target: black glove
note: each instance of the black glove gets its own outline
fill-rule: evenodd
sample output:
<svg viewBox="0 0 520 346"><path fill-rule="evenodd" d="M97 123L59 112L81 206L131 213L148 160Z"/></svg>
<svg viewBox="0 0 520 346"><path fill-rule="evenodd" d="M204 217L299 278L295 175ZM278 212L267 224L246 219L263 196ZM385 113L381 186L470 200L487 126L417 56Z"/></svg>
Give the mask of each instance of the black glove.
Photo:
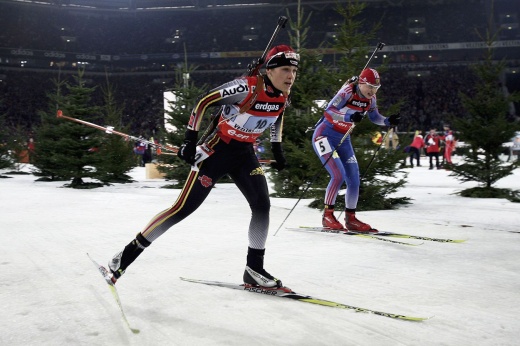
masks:
<svg viewBox="0 0 520 346"><path fill-rule="evenodd" d="M354 84L358 82L359 78L358 76L353 76L348 80L348 84Z"/></svg>
<svg viewBox="0 0 520 346"><path fill-rule="evenodd" d="M279 171L283 170L286 166L287 162L283 152L283 149L280 142L272 142L271 144L271 148L274 158L276 162L271 163L270 165L271 167L276 169Z"/></svg>
<svg viewBox="0 0 520 346"><path fill-rule="evenodd" d="M184 142L177 153L178 157L186 162L191 165L193 165L195 161L196 147L197 145L198 131L195 131L187 129L185 135Z"/></svg>
<svg viewBox="0 0 520 346"><path fill-rule="evenodd" d="M399 125L400 121L401 118L400 113L395 113L397 114L393 114L388 117L387 120L389 126L395 126Z"/></svg>
<svg viewBox="0 0 520 346"><path fill-rule="evenodd" d="M350 120L352 122L357 123L361 121L362 121L365 116L365 114L360 112L356 112L351 115Z"/></svg>

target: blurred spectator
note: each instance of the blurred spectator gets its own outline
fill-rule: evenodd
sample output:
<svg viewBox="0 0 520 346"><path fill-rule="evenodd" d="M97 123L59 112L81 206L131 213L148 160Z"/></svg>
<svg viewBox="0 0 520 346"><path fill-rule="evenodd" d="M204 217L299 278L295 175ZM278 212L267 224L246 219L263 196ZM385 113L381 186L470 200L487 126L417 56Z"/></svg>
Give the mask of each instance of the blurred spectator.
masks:
<svg viewBox="0 0 520 346"><path fill-rule="evenodd" d="M28 141L27 147L29 159L29 163L32 163L33 161L34 154L35 150L35 143L33 137L30 137Z"/></svg>
<svg viewBox="0 0 520 346"><path fill-rule="evenodd" d="M416 131L412 142L409 147L409 157L410 165L413 169L414 166L413 161L416 160L416 164L417 166L421 166L420 162L421 150L425 145L423 138L423 136L418 132L420 131Z"/></svg>
<svg viewBox="0 0 520 346"><path fill-rule="evenodd" d="M395 150L399 148L399 138L396 131L395 131L393 127L388 130L388 131L385 137L384 144L384 148L387 149L393 149Z"/></svg>
<svg viewBox="0 0 520 346"><path fill-rule="evenodd" d="M442 160L443 165L443 167L446 163L450 165L452 164L452 154L456 146L456 141L453 132L450 128L448 124L444 124L444 133L443 138L442 138L444 142L443 157L443 162Z"/></svg>
<svg viewBox="0 0 520 346"><path fill-rule="evenodd" d="M134 146L134 153L136 154L137 158L137 162L138 166L143 167L145 166L145 161L144 159L146 151L146 144L140 141L137 141ZM141 135L139 138L143 138Z"/></svg>
<svg viewBox="0 0 520 346"><path fill-rule="evenodd" d="M431 171L434 167L433 164L433 160L435 157L436 164L435 165L437 169L440 169L439 155L440 151L440 143L441 139L437 132L435 128L432 128L428 134L424 139L426 149L426 153L429 158L430 167L429 168Z"/></svg>

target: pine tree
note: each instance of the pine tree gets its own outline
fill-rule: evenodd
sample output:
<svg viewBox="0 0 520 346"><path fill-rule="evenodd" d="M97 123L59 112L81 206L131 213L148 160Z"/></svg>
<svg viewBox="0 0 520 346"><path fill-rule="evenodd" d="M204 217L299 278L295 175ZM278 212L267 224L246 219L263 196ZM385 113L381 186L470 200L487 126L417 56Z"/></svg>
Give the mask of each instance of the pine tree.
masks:
<svg viewBox="0 0 520 346"><path fill-rule="evenodd" d="M99 131L83 125L56 118L56 105L67 115L94 123L98 123L101 117L98 107L91 105L90 98L96 87L87 87L83 78L83 71L79 71L72 85L65 81L55 81L56 94L50 94L51 105L48 112L41 112L42 122L41 126L36 133L36 148L34 165L37 170L34 174L43 178L39 180L71 180L65 187L80 188L88 188L102 185L102 184L89 181L85 183L84 178L95 178L95 168L99 161L97 150L101 144ZM65 94L60 93L62 88L66 90Z"/></svg>
<svg viewBox="0 0 520 346"><path fill-rule="evenodd" d="M174 96L174 101L168 102L170 107L168 123L173 130L165 134L165 141L173 146L179 146L182 144L192 110L198 98L208 86L196 87L194 83L189 80L189 75L196 67L188 67L185 65L181 68L175 70L175 85L169 90ZM178 158L176 154L164 153L161 158L162 165L158 168L160 172L167 173L165 178L172 181L171 187L175 188L183 186L185 181L191 168L186 162ZM201 137L203 132L210 120L207 115L201 125L201 132L198 137Z"/></svg>
<svg viewBox="0 0 520 346"><path fill-rule="evenodd" d="M132 168L136 167L137 163L133 151L133 143L126 140L119 136L106 134L103 138L98 152L99 160L96 166L96 170L95 177L107 185L111 183L127 183L133 181L131 177L127 174ZM107 81L107 85L101 88L104 96L104 102L103 111L105 114L106 123L124 133L128 131L130 126L123 127L122 122L123 106L117 105L115 98L115 87Z"/></svg>
<svg viewBox="0 0 520 346"><path fill-rule="evenodd" d="M10 153L9 139L10 137L7 128L5 124L5 115L0 114L0 169L6 169L14 167L14 161Z"/></svg>
<svg viewBox="0 0 520 346"><path fill-rule="evenodd" d="M60 130L59 126L63 121L56 118L56 112L63 99L62 91L65 87L66 80L56 79L51 82L54 83L55 93L50 92L47 94L49 101L48 108L48 112L41 110L38 113L41 120L41 124L37 129L35 135L35 139L38 144L35 150L33 162L35 168L34 175L40 177L38 181L47 181L66 180L58 175L54 168L56 164L56 159L54 156L54 149L56 141L60 136Z"/></svg>
<svg viewBox="0 0 520 346"><path fill-rule="evenodd" d="M461 94L462 102L467 112L463 117L453 118L455 128L459 130L458 135L459 139L468 145L469 149L461 164L449 166L452 171L451 175L464 182L477 182L480 186L473 188L465 189L460 192L461 196L469 197L492 198L506 198L516 202L520 202L520 191L515 192L509 189L501 189L492 186L499 180L512 174L513 170L518 167L518 162L504 162L498 157L503 150L502 144L514 137L516 131L520 131L520 123L508 121L508 103L520 99L520 93L515 93L506 97L503 93L499 78L503 71L505 66L504 62L494 62L493 57L492 40L488 40L488 50L484 59L480 64L473 66L475 73L480 81L472 94Z"/></svg>

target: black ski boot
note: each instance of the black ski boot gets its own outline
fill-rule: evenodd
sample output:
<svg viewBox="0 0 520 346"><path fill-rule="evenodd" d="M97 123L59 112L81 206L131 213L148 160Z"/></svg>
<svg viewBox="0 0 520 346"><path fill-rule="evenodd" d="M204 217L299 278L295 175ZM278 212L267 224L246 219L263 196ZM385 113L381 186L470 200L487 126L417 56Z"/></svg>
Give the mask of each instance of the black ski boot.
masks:
<svg viewBox="0 0 520 346"><path fill-rule="evenodd" d="M112 274L111 281L115 284L119 278L123 275L126 269L151 243L143 237L141 233L138 233L135 239L131 242L121 251L115 255L109 262L108 267Z"/></svg>
<svg viewBox="0 0 520 346"><path fill-rule="evenodd" d="M243 279L244 283L249 284L256 286L271 288L277 288L282 287L282 281L274 277L270 274L263 268L265 249L256 249L248 248L247 261L246 267L244 272Z"/></svg>

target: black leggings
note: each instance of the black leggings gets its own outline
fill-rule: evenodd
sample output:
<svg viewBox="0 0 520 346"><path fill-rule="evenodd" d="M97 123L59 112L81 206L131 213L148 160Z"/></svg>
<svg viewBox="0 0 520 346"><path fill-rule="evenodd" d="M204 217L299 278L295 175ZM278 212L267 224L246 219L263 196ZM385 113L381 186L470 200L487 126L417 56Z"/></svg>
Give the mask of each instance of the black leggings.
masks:
<svg viewBox="0 0 520 346"><path fill-rule="evenodd" d="M201 205L212 190L216 182L225 175L229 175L249 203L252 213L249 229L249 247L264 250L268 232L269 222L270 202L266 178L255 154L252 143L245 143L232 140L229 144L216 137L209 142L215 143L211 147L215 152L199 164L199 171L191 171L182 190L176 202L169 208L156 215L141 232L145 239L152 242L174 225L183 220L192 213ZM232 218L232 209L229 214Z"/></svg>
<svg viewBox="0 0 520 346"><path fill-rule="evenodd" d="M435 158L436 162L436 166L437 168L440 167L439 162L439 152L431 152L426 154L429 156L430 168L433 168L433 158Z"/></svg>
<svg viewBox="0 0 520 346"><path fill-rule="evenodd" d="M410 164L413 165L413 161L415 157L417 164L418 167L420 164L420 152L418 148L413 147L409 147L409 155Z"/></svg>

